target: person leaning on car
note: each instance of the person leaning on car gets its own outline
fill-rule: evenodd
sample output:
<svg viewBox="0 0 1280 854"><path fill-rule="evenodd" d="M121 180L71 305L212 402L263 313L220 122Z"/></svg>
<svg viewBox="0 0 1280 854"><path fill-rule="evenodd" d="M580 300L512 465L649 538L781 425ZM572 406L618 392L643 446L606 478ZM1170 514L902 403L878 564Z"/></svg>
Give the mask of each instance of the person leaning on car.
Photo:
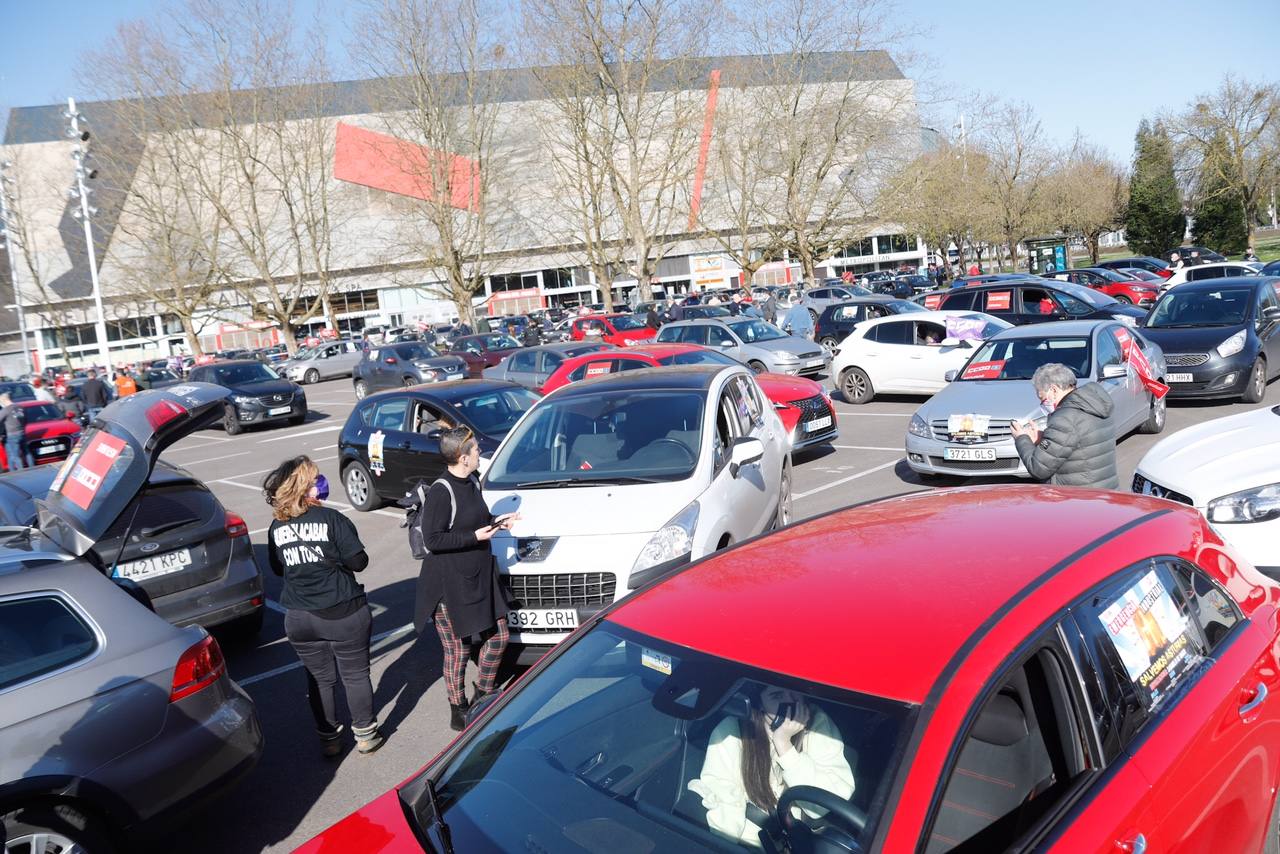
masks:
<svg viewBox="0 0 1280 854"><path fill-rule="evenodd" d="M1050 412L1043 432L1032 424L1016 421L1011 425L1017 451L1032 478L1062 486L1076 486L1118 490L1115 431L1111 418L1114 405L1109 395L1095 382L1078 387L1075 374L1063 364L1049 363L1038 368L1033 375L1032 383L1042 403Z"/></svg>

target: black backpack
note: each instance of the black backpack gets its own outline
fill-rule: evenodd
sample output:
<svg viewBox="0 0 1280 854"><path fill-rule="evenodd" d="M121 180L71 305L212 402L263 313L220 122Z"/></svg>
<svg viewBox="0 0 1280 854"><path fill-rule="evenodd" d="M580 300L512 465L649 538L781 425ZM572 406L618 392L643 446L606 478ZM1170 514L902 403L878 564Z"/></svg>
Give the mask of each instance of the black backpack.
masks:
<svg viewBox="0 0 1280 854"><path fill-rule="evenodd" d="M400 527L408 529L408 538L412 557L417 560L425 559L430 553L425 544L425 538L422 530L421 513L429 487L437 483L444 483L450 499L450 527L452 527L456 514L456 503L451 485L445 478L440 478L430 484L419 482L415 488L397 503L406 510L405 518Z"/></svg>

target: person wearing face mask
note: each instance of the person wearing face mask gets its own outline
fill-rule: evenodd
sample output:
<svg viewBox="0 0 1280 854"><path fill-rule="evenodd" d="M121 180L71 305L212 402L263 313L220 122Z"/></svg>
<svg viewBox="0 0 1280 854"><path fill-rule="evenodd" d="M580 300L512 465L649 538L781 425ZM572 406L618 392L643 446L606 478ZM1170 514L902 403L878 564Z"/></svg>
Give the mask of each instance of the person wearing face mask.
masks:
<svg viewBox="0 0 1280 854"><path fill-rule="evenodd" d="M444 653L443 674L451 714L450 727L457 732L465 727L467 708L495 691L498 670L509 639L507 616L509 608L489 542L498 531L509 530L520 517L518 512L495 517L484 502L475 473L479 464L478 442L470 429L460 426L441 433L440 452L448 466L446 473L428 488L419 516L423 545L428 553L422 562L416 596L415 625L419 634L434 623ZM465 668L473 644L481 645L474 696L468 701L465 690Z"/></svg>
<svg viewBox="0 0 1280 854"><path fill-rule="evenodd" d="M1062 486L1076 486L1105 489L1119 489L1116 455L1116 439L1112 415L1115 403L1098 382L1078 386L1075 374L1066 365L1049 363L1039 367L1032 376L1032 384L1049 414L1043 432L1033 424L1014 420L1011 428L1018 454L1032 477L1040 481Z"/></svg>
<svg viewBox="0 0 1280 854"><path fill-rule="evenodd" d="M814 785L848 801L855 789L854 775L846 757L839 730L822 710L807 702L800 693L772 686L748 689L749 712L744 719L728 715L713 729L699 777L689 782L688 788L702 797L710 829L735 841L761 847L760 828L776 810L779 796L789 787ZM792 807L793 818L799 818L802 812L816 819L826 812L818 807Z"/></svg>
<svg viewBox="0 0 1280 854"><path fill-rule="evenodd" d="M346 516L323 504L329 493L328 482L308 456L300 456L284 462L267 476L262 487L274 518L267 535L269 564L273 572L284 579L280 603L286 608L284 631L306 671L309 703L325 757L336 757L341 751L342 724L336 719L335 690L339 677L343 684L357 748L362 755L374 752L384 743L375 715L370 670L371 613L365 593L355 574L365 569L370 561L353 523Z"/></svg>

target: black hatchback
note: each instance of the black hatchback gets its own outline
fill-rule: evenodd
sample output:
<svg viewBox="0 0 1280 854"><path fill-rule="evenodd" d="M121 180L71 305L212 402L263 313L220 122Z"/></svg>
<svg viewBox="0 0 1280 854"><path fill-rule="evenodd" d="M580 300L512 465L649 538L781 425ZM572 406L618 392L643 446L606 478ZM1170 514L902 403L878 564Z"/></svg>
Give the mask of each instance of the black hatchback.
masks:
<svg viewBox="0 0 1280 854"><path fill-rule="evenodd" d="M305 420L308 410L305 393L300 385L282 377L272 368L256 360L223 361L193 367L187 377L188 382L205 382L225 387L230 393L221 424L229 435L239 434L247 427L282 421L296 426Z"/></svg>
<svg viewBox="0 0 1280 854"><path fill-rule="evenodd" d="M827 306L819 317L815 329L815 339L828 351L834 350L853 330L858 323L868 320L903 313L925 311L923 307L911 301L885 295L858 297Z"/></svg>
<svg viewBox="0 0 1280 854"><path fill-rule="evenodd" d="M503 438L525 412L541 398L537 393L511 382L480 379L450 381L416 386L374 394L360 401L349 416L338 439L338 464L343 486L352 505L362 511L372 510L384 503L398 500L410 492L419 481L438 479L447 468L438 446L442 430L457 426L469 427L478 439L483 468Z"/></svg>
<svg viewBox="0 0 1280 854"><path fill-rule="evenodd" d="M1066 320L1116 320L1134 325L1147 316L1147 310L1124 304L1103 293L1072 283L1033 277L1024 277L1016 280L990 282L933 292L916 298L926 309L974 311L983 312L1015 325Z"/></svg>

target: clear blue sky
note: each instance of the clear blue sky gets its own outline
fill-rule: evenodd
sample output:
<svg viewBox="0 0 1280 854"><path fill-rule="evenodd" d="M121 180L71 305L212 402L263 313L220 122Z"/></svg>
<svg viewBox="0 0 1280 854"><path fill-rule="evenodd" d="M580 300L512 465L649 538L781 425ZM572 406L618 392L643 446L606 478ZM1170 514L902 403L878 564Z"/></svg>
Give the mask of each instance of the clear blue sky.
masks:
<svg viewBox="0 0 1280 854"><path fill-rule="evenodd" d="M1261 80L1280 81L1280 0L1222 0L1210 4L1179 0L1088 0L1056 3L1009 0L901 0L901 16L932 33L915 45L933 57L935 82L955 91L978 91L1035 105L1051 138L1066 144L1078 129L1124 162L1130 159L1134 132L1141 117L1177 108L1198 93L1211 91L1226 71ZM171 4L172 0L0 0L0 110L6 115L9 107L52 103L74 94L76 58L121 21L151 14ZM296 0L295 6L306 19L319 1L332 10L346 6L339 0ZM341 23L335 23L333 36L340 45L349 39ZM941 109L940 120L953 122L957 108Z"/></svg>

